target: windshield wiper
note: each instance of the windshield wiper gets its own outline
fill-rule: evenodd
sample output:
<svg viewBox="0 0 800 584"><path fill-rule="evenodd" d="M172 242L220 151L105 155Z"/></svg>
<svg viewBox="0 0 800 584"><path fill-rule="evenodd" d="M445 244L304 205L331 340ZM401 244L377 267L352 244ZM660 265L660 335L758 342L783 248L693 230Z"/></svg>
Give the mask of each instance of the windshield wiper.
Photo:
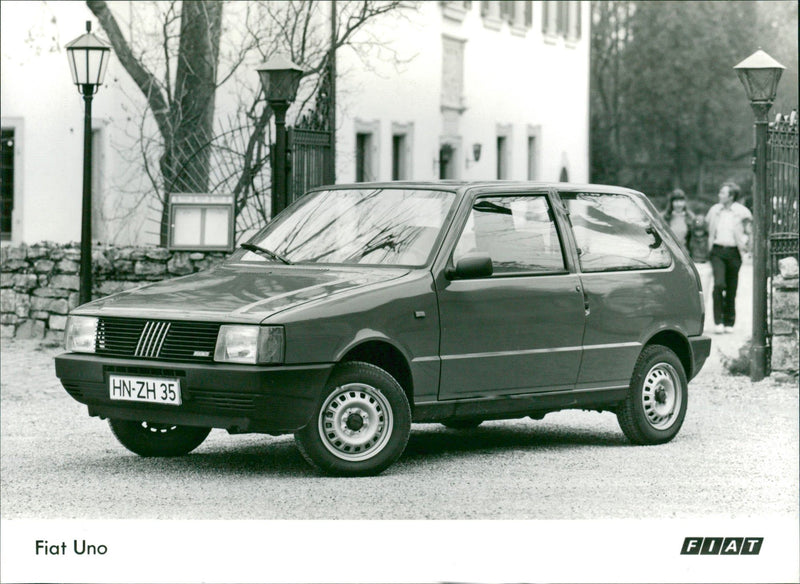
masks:
<svg viewBox="0 0 800 584"><path fill-rule="evenodd" d="M268 249L252 243L243 243L240 247L249 251L259 253L271 259L278 260L287 265L291 265L294 263L289 260L274 252Z"/></svg>

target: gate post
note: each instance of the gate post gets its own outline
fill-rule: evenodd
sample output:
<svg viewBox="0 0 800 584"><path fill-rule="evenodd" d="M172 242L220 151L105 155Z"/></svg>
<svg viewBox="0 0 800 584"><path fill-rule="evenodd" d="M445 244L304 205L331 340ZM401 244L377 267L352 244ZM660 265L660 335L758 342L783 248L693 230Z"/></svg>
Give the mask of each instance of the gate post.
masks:
<svg viewBox="0 0 800 584"><path fill-rule="evenodd" d="M770 103L763 104L751 103L755 116L755 136L756 140L755 159L755 179L753 234L753 277L752 348L750 376L752 381L759 381L767 375L767 344L766 340L767 302L767 223L766 186L768 113L771 106Z"/></svg>
<svg viewBox="0 0 800 584"><path fill-rule="evenodd" d="M766 305L766 260L767 231L766 216L766 147L768 124L768 114L776 96L777 88L784 67L760 49L752 55L734 67L743 85L756 119L755 181L753 231L753 333L750 375L752 381L759 381L766 376L766 320L767 316Z"/></svg>
<svg viewBox="0 0 800 584"><path fill-rule="evenodd" d="M274 159L273 189L272 206L272 218L276 217L287 205L288 194L287 189L287 133L285 121L286 113L289 103L271 103L275 116L276 140L276 151Z"/></svg>

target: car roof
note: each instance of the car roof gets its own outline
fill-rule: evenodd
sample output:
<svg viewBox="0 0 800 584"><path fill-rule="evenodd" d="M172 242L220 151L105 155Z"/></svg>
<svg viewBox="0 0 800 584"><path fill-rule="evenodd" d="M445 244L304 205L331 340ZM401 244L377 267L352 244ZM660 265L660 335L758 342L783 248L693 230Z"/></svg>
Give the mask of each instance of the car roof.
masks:
<svg viewBox="0 0 800 584"><path fill-rule="evenodd" d="M436 181L405 181L345 183L318 187L310 190L378 189L419 189L442 190L463 193L469 191L492 192L506 189L521 190L528 188L544 189L551 188L561 191L572 192L584 192L623 193L644 196L642 193L626 187L585 183L571 183L540 181L517 181L503 180L477 181L455 180L440 180Z"/></svg>

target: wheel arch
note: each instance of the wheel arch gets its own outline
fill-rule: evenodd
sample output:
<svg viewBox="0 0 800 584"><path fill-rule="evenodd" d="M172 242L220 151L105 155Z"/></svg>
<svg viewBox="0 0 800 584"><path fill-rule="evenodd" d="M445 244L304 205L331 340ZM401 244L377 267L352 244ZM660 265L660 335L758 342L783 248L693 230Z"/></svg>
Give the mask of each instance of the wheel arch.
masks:
<svg viewBox="0 0 800 584"><path fill-rule="evenodd" d="M381 339L364 340L349 348L341 357L338 362L362 361L379 367L391 375L400 384L406 395L413 412L413 378L408 360L401 350L387 340Z"/></svg>
<svg viewBox="0 0 800 584"><path fill-rule="evenodd" d="M694 367L692 353L689 341L683 334L674 330L662 330L657 333L648 340L642 348L653 345L659 345L667 347L675 353L683 366L687 379L694 377L693 372Z"/></svg>

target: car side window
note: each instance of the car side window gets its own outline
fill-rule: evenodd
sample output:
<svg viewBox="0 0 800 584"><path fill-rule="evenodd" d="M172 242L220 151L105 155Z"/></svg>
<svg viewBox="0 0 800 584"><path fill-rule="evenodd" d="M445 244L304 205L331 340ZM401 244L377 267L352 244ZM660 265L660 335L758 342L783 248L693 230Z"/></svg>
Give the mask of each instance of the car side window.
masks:
<svg viewBox="0 0 800 584"><path fill-rule="evenodd" d="M472 253L486 253L492 260L494 274L505 274L539 272L559 272L565 270L564 259L552 212L545 195L527 196L508 196L481 197L475 201L454 252L454 263L466 255Z"/></svg>
<svg viewBox="0 0 800 584"><path fill-rule="evenodd" d="M610 193L562 193L561 198L566 204L579 252L581 271L588 272L663 268L670 266L671 257L665 245L655 229L647 213L634 198L624 194Z"/></svg>

